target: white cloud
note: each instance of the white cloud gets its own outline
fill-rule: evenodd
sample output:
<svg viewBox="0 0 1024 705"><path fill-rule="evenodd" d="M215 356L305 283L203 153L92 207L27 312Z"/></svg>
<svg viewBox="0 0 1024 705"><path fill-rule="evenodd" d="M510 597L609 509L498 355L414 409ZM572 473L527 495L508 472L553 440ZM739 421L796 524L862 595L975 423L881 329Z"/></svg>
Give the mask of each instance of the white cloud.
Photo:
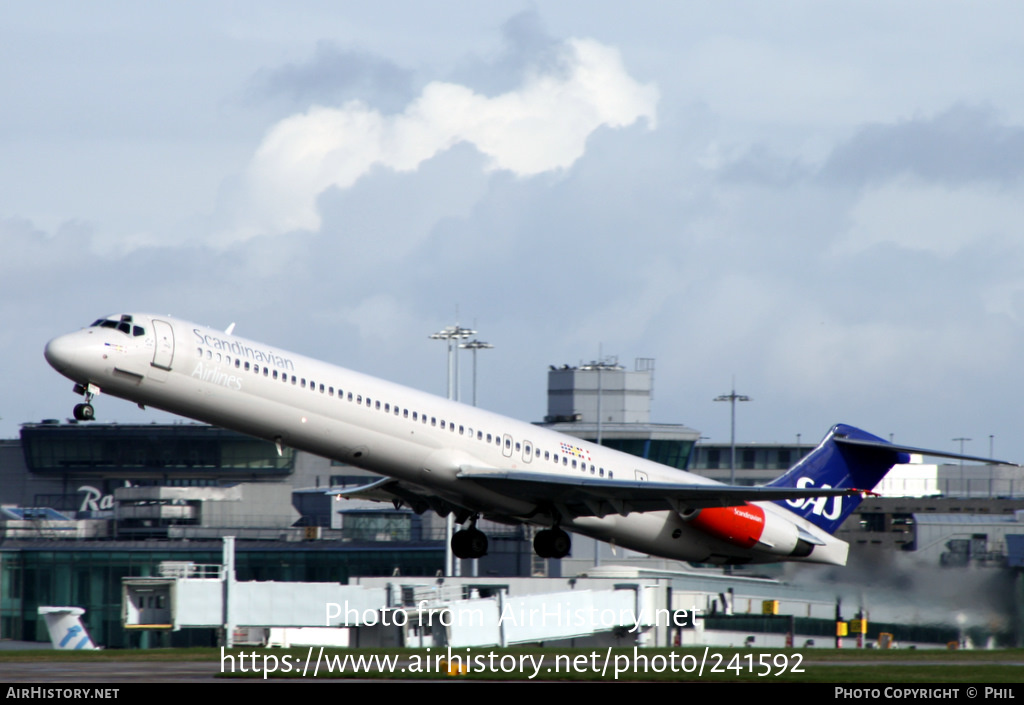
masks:
<svg viewBox="0 0 1024 705"><path fill-rule="evenodd" d="M1021 222L1019 189L1006 189L988 184L954 187L924 182L913 177L900 177L866 189L861 198L851 212L852 225L847 235L838 246L839 254L859 252L881 243L892 243L904 248L948 257L967 247L988 240L999 240L1018 247Z"/></svg>
<svg viewBox="0 0 1024 705"><path fill-rule="evenodd" d="M858 323L836 320L823 310L816 315L813 307L807 307L808 314L787 324L780 335L769 342L766 352L767 362L774 378L787 395L798 400L842 399L844 404L871 405L905 394L943 404L956 400L985 376L983 371L1003 368L1013 360L1014 348L1012 333L995 321L982 318L970 323L955 320L936 325L899 324L876 319Z"/></svg>
<svg viewBox="0 0 1024 705"><path fill-rule="evenodd" d="M522 178L569 167L583 155L588 136L602 126L625 127L644 117L653 127L658 93L654 86L639 84L626 73L617 50L591 40L574 40L564 43L561 69L553 73L532 73L519 89L489 98L459 84L431 82L402 114L387 116L356 101L338 108L318 107L282 120L268 132L249 166L243 189L242 208L232 227L220 237L222 243L297 229L316 230L321 223L315 199L330 187L345 189L378 166L398 171L415 171L423 162L461 142L470 143L487 157L489 170L506 170Z"/></svg>

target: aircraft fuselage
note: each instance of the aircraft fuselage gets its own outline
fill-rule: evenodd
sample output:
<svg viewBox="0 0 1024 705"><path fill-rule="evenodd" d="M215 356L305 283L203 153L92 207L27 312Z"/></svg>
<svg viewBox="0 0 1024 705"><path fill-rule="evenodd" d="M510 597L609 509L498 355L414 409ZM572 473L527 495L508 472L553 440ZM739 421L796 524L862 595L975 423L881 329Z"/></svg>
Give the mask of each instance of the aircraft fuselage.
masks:
<svg viewBox="0 0 1024 705"><path fill-rule="evenodd" d="M424 496L442 498L446 505L499 521L561 527L632 549L679 560L716 563L792 560L845 564L848 545L774 502L742 502L727 511L630 511L628 506L615 511L614 484L643 482L711 486L721 483L543 428L202 326L167 317L133 314L97 321L93 326L53 339L46 347L46 358L55 369L83 387L364 468L399 481ZM568 511L557 503L505 491L466 477L467 469L488 470L564 477L567 483L592 479L611 495L602 509L584 513Z"/></svg>

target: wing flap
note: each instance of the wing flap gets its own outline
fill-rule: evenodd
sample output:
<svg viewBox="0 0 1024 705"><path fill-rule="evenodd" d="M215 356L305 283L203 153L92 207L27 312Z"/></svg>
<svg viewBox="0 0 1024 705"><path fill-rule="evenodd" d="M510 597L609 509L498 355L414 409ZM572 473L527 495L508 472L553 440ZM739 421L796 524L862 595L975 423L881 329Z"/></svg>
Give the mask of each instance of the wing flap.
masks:
<svg viewBox="0 0 1024 705"><path fill-rule="evenodd" d="M443 517L451 512L462 513L463 509L419 487L386 477L365 485L343 490L329 490L328 494L350 499L361 499L373 501L394 503L396 507L405 504L418 514L422 514L430 508Z"/></svg>

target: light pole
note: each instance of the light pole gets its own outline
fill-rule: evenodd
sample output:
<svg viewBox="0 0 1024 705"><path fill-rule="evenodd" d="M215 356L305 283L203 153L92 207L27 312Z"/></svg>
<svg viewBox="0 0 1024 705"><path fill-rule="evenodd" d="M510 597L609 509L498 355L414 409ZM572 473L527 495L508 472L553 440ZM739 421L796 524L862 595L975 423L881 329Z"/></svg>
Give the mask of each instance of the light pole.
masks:
<svg viewBox="0 0 1024 705"><path fill-rule="evenodd" d="M962 457L959 459L959 468L961 480L961 490L964 497L969 496L965 486L964 467L964 462ZM951 439L954 441L959 441L960 445L960 455L963 456L964 450L964 443L972 440L971 438L961 437Z"/></svg>
<svg viewBox="0 0 1024 705"><path fill-rule="evenodd" d="M452 400L452 378L451 371L452 339L454 336L455 327L451 326L447 326L440 331L429 336L433 340L445 340L447 346L446 369L446 397Z"/></svg>
<svg viewBox="0 0 1024 705"><path fill-rule="evenodd" d="M473 380L472 403L475 408L477 405L477 351L483 349L493 349L494 345L475 339L459 345L460 348L472 350L473 354ZM478 571L479 559L474 557L471 561L471 571L472 577L477 577Z"/></svg>
<svg viewBox="0 0 1024 705"><path fill-rule="evenodd" d="M472 405L477 407L477 351L484 349L493 349L494 345L475 339L465 343L461 343L459 347L466 349L472 350L473 354L473 386Z"/></svg>
<svg viewBox="0 0 1024 705"><path fill-rule="evenodd" d="M744 395L740 395L735 392L735 384L733 380L733 388L729 394L716 397L713 401L718 402L730 401L731 409L731 417L730 470L730 484L735 484L735 409L737 401L744 402L753 401L750 397Z"/></svg>
<svg viewBox="0 0 1024 705"><path fill-rule="evenodd" d="M457 324L453 326L447 326L440 331L429 336L433 340L445 340L447 345L447 399L458 401L460 396L458 378L458 341L466 339L476 334L475 330L464 328ZM453 359L454 361L454 375L453 372Z"/></svg>
<svg viewBox="0 0 1024 705"><path fill-rule="evenodd" d="M433 340L445 340L447 347L447 398L450 400L458 398L458 389L457 378L458 374L457 355L458 346L452 341L464 340L477 332L473 330L464 328L457 324L453 326L447 326L440 331L429 336ZM445 545L445 574L449 576L457 575L457 568L451 546L451 539L454 532L454 517L450 511L446 518ZM454 349L455 371L456 384L453 389L453 347Z"/></svg>

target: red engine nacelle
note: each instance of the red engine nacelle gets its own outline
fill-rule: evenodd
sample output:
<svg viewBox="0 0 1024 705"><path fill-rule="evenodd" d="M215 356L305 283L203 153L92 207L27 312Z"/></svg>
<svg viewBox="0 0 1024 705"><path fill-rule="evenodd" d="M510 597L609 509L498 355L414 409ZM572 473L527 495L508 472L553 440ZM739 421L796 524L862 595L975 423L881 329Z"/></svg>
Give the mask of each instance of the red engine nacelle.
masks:
<svg viewBox="0 0 1024 705"><path fill-rule="evenodd" d="M743 548L762 550L770 553L791 556L805 556L809 554L812 546L800 538L797 526L768 512L758 505L744 504L739 506L703 508L690 521L691 525L710 535Z"/></svg>

